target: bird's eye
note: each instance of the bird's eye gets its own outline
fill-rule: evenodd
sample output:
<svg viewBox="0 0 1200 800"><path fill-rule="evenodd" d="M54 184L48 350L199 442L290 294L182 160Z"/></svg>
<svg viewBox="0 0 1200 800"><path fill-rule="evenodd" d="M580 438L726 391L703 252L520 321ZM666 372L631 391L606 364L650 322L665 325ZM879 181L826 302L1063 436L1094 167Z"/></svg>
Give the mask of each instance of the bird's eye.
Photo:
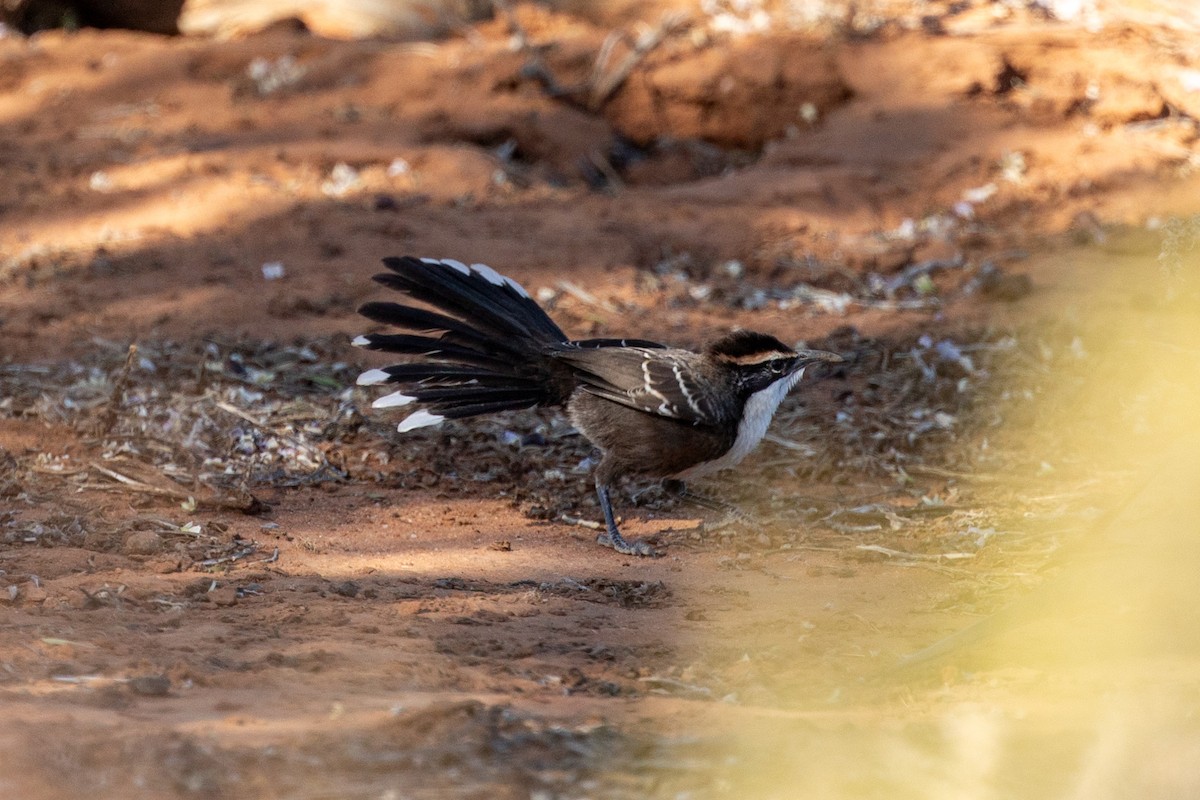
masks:
<svg viewBox="0 0 1200 800"><path fill-rule="evenodd" d="M781 374L785 371L786 367L785 363L781 361L776 361L771 363L771 371L775 374Z"/></svg>

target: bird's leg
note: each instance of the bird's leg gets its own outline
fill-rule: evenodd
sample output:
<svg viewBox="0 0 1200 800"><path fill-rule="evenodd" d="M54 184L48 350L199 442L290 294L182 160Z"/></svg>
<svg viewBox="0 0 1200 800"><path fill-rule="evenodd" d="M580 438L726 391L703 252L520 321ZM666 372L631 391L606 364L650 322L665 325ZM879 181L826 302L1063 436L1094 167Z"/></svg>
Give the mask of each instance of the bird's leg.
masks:
<svg viewBox="0 0 1200 800"><path fill-rule="evenodd" d="M618 552L626 555L643 556L653 556L657 554L653 547L644 540L627 541L619 532L614 517L607 487L597 475L595 483L598 496L605 521L606 531L597 537L597 543L612 548Z"/></svg>

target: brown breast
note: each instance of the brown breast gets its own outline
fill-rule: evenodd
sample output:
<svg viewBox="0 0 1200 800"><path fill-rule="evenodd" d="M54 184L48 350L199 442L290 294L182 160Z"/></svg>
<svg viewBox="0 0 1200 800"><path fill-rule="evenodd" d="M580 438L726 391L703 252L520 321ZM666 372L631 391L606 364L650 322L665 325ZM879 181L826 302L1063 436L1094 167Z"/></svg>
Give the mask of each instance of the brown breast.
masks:
<svg viewBox="0 0 1200 800"><path fill-rule="evenodd" d="M604 455L596 475L605 483L620 475L642 475L659 478L672 476L697 463L717 458L732 446L735 431L726 431L647 413L594 395L582 389L573 394L567 406L571 421L587 439L601 449Z"/></svg>

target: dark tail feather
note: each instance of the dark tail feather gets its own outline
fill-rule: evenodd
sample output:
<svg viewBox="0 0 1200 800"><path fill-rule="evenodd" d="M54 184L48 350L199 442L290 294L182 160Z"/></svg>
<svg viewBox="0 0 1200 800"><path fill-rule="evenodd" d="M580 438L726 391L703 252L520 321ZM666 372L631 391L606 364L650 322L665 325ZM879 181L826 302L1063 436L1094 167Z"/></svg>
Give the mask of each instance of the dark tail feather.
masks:
<svg viewBox="0 0 1200 800"><path fill-rule="evenodd" d="M369 334L356 339L357 344L365 349L417 356L433 359L452 359L458 363L470 364L485 367L492 365L496 360L494 356L443 339L403 334Z"/></svg>
<svg viewBox="0 0 1200 800"><path fill-rule="evenodd" d="M383 263L392 272L376 275L374 279L384 285L408 295L454 317L468 321L477 328L499 335L517 336L546 344L566 341L567 337L520 285L483 264L468 266L453 260L404 258L384 258Z"/></svg>
<svg viewBox="0 0 1200 800"><path fill-rule="evenodd" d="M486 386L490 387L511 385L515 381L527 382L527 378L496 370L451 363L417 362L390 366L363 373L359 378L359 385L385 384L396 384L402 386L419 384L445 386Z"/></svg>
<svg viewBox="0 0 1200 800"><path fill-rule="evenodd" d="M414 361L364 372L358 379L359 385L391 384L399 390L376 400L373 406L383 408L415 404L422 407L400 423L401 432L455 418L563 402L562 389L551 373L557 364L546 354L568 338L519 285L486 266L406 257L383 260L391 272L375 276L375 280L435 309L428 310L398 303L374 302L365 304L359 312L374 321L414 332L406 334L370 334L358 337L354 343L365 348L415 357Z"/></svg>
<svg viewBox="0 0 1200 800"><path fill-rule="evenodd" d="M526 339L515 340L512 336L497 336L465 322L434 312L390 302L369 302L360 308L359 313L374 321L400 328L427 333L442 331L436 340L459 345L482 352L501 351L511 354L528 351L530 342ZM366 346L365 341L355 340L359 346Z"/></svg>
<svg viewBox="0 0 1200 800"><path fill-rule="evenodd" d="M535 386L530 385L523 387L493 387L489 388L473 387L434 387L413 389L411 394L417 402L434 406L440 411L447 410L452 407L472 405L478 403L502 403L517 402L526 403L537 396L538 391Z"/></svg>

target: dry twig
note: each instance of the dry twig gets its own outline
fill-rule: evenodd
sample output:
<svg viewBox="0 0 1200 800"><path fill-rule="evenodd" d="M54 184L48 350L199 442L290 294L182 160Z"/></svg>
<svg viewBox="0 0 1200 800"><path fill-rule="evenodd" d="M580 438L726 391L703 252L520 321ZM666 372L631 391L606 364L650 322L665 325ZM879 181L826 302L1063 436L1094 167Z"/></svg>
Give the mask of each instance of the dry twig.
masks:
<svg viewBox="0 0 1200 800"><path fill-rule="evenodd" d="M591 88L588 101L588 109L594 111L602 107L623 84L638 64L650 53L670 36L686 28L690 22L687 12L674 11L664 14L658 25L643 32L632 45L631 49L612 71L605 74L601 73L618 41L626 35L613 32L606 40L597 57L590 82Z"/></svg>
<svg viewBox="0 0 1200 800"><path fill-rule="evenodd" d="M106 435L114 428L118 420L124 394L128 385L133 363L138 350L137 344L130 344L122 368L115 381L105 411L98 424L98 430L101 436Z"/></svg>
<svg viewBox="0 0 1200 800"><path fill-rule="evenodd" d="M220 497L198 498L185 490L157 486L135 479L92 461L88 465L98 472L122 485L126 491L168 498L180 502L194 501L199 505L248 513L260 504L252 495L245 498L224 498ZM101 484L85 487L106 490L111 490L118 487L105 486Z"/></svg>
<svg viewBox="0 0 1200 800"><path fill-rule="evenodd" d="M917 561L933 561L969 559L975 557L975 553L959 552L929 554L905 552L878 545L857 545L855 549L862 551L875 552L886 556L907 559Z"/></svg>

